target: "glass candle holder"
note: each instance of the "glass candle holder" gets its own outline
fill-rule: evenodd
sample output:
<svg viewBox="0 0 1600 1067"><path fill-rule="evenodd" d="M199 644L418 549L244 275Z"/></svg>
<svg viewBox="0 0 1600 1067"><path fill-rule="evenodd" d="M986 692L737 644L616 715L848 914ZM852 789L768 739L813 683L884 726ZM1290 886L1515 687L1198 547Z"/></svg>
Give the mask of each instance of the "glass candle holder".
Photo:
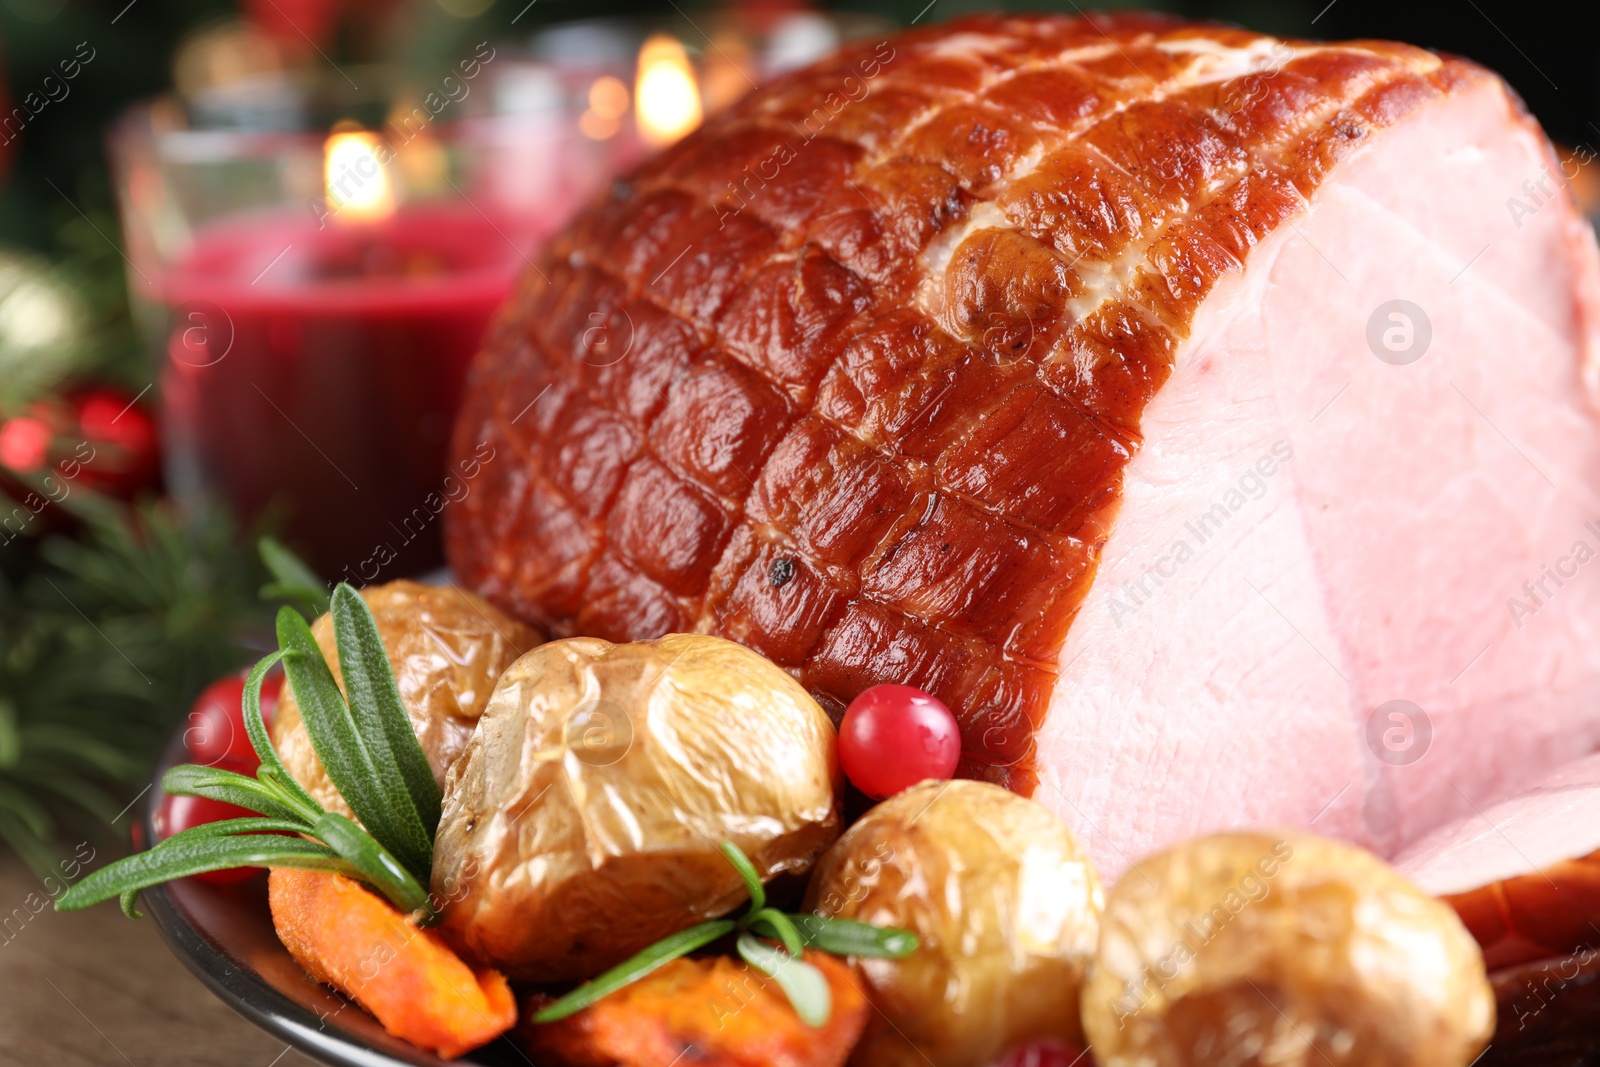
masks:
<svg viewBox="0 0 1600 1067"><path fill-rule="evenodd" d="M483 47L433 91L409 98L377 95L328 105L285 79L200 106L164 100L135 107L116 128L112 142L134 313L157 365L169 488L182 504L220 497L244 522L274 511L288 536L326 577L363 581L426 570L440 561L438 515L463 484L445 465L446 446L467 367L493 314L545 238L635 151L625 138L595 140L577 127L588 100L574 100L556 70ZM354 80L381 83L371 70ZM451 106L462 119L442 121Z"/></svg>

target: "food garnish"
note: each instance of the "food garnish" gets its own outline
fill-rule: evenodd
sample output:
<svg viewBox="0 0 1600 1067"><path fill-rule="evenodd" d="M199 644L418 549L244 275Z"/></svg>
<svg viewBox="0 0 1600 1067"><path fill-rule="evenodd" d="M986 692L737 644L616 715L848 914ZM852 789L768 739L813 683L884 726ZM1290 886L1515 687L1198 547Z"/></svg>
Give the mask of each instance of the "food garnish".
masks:
<svg viewBox="0 0 1600 1067"><path fill-rule="evenodd" d="M959 725L947 706L928 693L910 686L885 683L868 688L849 703L839 729L840 762L849 780L868 797L883 800L927 779L946 780L954 775L962 752Z"/></svg>
<svg viewBox="0 0 1600 1067"><path fill-rule="evenodd" d="M518 1031L535 1062L584 1067L684 1067L686 1048L692 1048L695 1067L840 1067L849 1056L871 1010L851 965L813 950L805 959L826 977L834 1007L830 1020L821 1029L802 1023L777 985L747 964L724 956L677 959L582 1011L550 1025L525 1023Z"/></svg>
<svg viewBox="0 0 1600 1067"><path fill-rule="evenodd" d="M260 814L192 827L85 877L55 902L59 910L76 910L118 895L130 917L140 890L179 877L240 866L283 867L337 872L370 884L404 912L433 915L427 892L441 796L402 704L372 614L356 590L341 582L330 600L339 656L349 700L343 696L303 616L287 606L277 616L278 650L257 663L244 683L244 725L260 765L252 776L220 768L184 764L171 768L162 779L163 791L235 804ZM261 713L261 693L266 673L281 660L320 758L362 825L323 808L287 771L270 742Z"/></svg>
<svg viewBox="0 0 1600 1067"><path fill-rule="evenodd" d="M329 611L330 596L322 579L291 550L273 537L265 536L258 540L258 554L273 580L260 589L260 595L268 601L284 601L302 608L308 617L316 618Z"/></svg>
<svg viewBox="0 0 1600 1067"><path fill-rule="evenodd" d="M405 914L363 886L340 875L325 872L275 868L269 876L269 901L276 934L299 964L315 978L342 990L378 1019L389 1033L450 1059L495 1038L515 1024L517 1003L504 977L492 970L470 967L432 931L419 928L414 916Z"/></svg>
<svg viewBox="0 0 1600 1067"><path fill-rule="evenodd" d="M541 1009L532 1019L537 1023L556 1022L643 978L666 964L726 936L734 935L737 952L748 964L777 983L803 1022L812 1027L826 1026L833 1009L828 979L814 966L801 958L806 948L844 956L901 959L918 949L919 939L910 931L812 914L789 914L768 906L765 888L754 865L736 844L724 840L720 848L743 881L749 894L749 906L740 918L710 920L667 937Z"/></svg>
<svg viewBox="0 0 1600 1067"><path fill-rule="evenodd" d="M507 615L479 596L451 585L435 586L402 579L362 588L361 597L374 617L401 699L435 780L442 791L448 770L464 752L499 677L520 655L541 643L540 633ZM302 719L297 696L289 688L268 724L272 742L285 767L326 810L347 815L354 814L324 768ZM324 614L311 623L311 633L328 661L336 682L341 682L332 614Z"/></svg>
<svg viewBox="0 0 1600 1067"><path fill-rule="evenodd" d="M876 806L857 821L819 861L804 907L830 917L907 929L920 937L921 949L908 957L858 960L863 983L875 1009L851 1062L861 1067L988 1067L1009 1048L1030 1039L1050 1037L1081 1045L1082 1033L1075 1008L1096 946L1103 893L1087 854L1071 830L1043 805L988 783L960 779L920 784Z"/></svg>
<svg viewBox="0 0 1600 1067"><path fill-rule="evenodd" d="M1478 948L1450 907L1416 888L1378 858L1358 848L1300 833L1240 832L1192 840L1142 860L1109 893L1094 970L1081 998L1084 1025L1100 1067L1139 1067L1156 1062L1174 1067L1207 1067L1215 1063L1269 1062L1296 1067L1465 1067L1479 1054L1494 1027L1495 1001Z"/></svg>
<svg viewBox="0 0 1600 1067"><path fill-rule="evenodd" d="M256 813L246 808L200 796L177 794L168 794L162 798L152 819L155 840L159 842L191 828L233 819L254 817ZM212 884L229 884L256 875L256 869L248 867L235 867L201 872L192 876L198 880ZM217 766L242 773L251 773L250 769L226 763Z"/></svg>

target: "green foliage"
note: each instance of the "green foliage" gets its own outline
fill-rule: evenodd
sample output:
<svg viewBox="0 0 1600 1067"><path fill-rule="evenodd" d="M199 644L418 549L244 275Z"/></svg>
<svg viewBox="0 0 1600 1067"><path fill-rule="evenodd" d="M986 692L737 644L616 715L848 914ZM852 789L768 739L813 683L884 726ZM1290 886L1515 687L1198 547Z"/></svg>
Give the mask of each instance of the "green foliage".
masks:
<svg viewBox="0 0 1600 1067"><path fill-rule="evenodd" d="M230 524L216 515L186 524L162 507L110 510L88 521L80 540L52 537L36 548L20 538L0 547L0 837L40 871L77 841L127 833L132 815L125 810L144 787L155 758L201 688L251 657L244 643L268 640L271 611L256 595L266 575L252 554L241 547Z"/></svg>
<svg viewBox="0 0 1600 1067"><path fill-rule="evenodd" d="M186 875L238 866L284 866L337 871L369 883L403 911L433 917L425 888L432 865L432 829L427 830L421 856L410 857L405 850L416 844L406 824L362 811L371 833L343 815L327 811L286 771L263 725L260 698L263 678L281 659L301 699L301 712L318 755L346 799L369 793L385 816L401 810L417 815L407 769L416 761L427 774L426 760L395 687L387 656L365 601L345 583L333 593L335 636L351 694L348 706L334 684L328 666L300 615L287 605L279 611L280 649L259 661L244 682L242 718L260 763L254 777L186 763L173 768L163 776L162 787L167 794L199 796L239 805L266 818L241 818L189 828L89 875L56 901L57 910L77 910L117 896L129 917L137 917L135 903L140 890ZM347 750L359 722L376 742L360 761L352 761ZM437 822L438 789L429 774L426 782L435 806L431 826ZM331 691L308 699L319 675ZM346 750L328 747L328 737L339 737ZM281 837L279 830L316 839ZM414 860L408 871L395 856Z"/></svg>

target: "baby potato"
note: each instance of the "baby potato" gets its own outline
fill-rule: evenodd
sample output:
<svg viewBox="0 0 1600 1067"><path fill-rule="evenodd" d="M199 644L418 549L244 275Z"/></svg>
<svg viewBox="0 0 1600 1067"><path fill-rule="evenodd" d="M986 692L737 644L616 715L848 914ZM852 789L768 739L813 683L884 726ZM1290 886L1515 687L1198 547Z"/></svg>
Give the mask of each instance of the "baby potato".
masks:
<svg viewBox="0 0 1600 1067"><path fill-rule="evenodd" d="M1452 910L1413 886L1377 858L1357 848L1300 833L1228 833L1191 841L1144 860L1122 877L1108 898L1092 975L1082 999L1083 1023L1100 1067L1201 1067L1268 1064L1280 1067L1461 1067L1473 1061L1491 1034L1496 1008L1480 951Z"/></svg>
<svg viewBox="0 0 1600 1067"><path fill-rule="evenodd" d="M921 946L904 959L857 959L876 1009L850 1063L865 1067L986 1067L1012 1046L1029 1039L1051 1037L1082 1043L1076 1003L1095 946L1104 893L1085 853L1069 828L1042 805L985 782L955 780L922 783L873 808L822 858L808 893L806 907L820 914L913 930Z"/></svg>
<svg viewBox="0 0 1600 1067"><path fill-rule="evenodd" d="M360 593L372 612L404 704L435 778L442 788L450 765L463 753L500 674L524 652L538 645L541 635L474 595L452 586L434 586L401 580L363 589ZM328 776L312 746L290 684L285 684L271 727L272 741L290 774L327 809L354 818L351 811ZM343 685L330 614L316 619L311 630L338 684Z"/></svg>
<svg viewBox="0 0 1600 1067"><path fill-rule="evenodd" d="M715 637L681 634L629 645L578 637L546 644L518 660L501 678L465 755L448 779L436 845L432 887L443 904L439 929L466 953L521 979L552 981L592 977L665 936L732 910L747 894L742 880L719 847L727 839L743 849L764 879L783 872L805 872L839 833L835 728L817 702L785 671L740 645Z"/></svg>

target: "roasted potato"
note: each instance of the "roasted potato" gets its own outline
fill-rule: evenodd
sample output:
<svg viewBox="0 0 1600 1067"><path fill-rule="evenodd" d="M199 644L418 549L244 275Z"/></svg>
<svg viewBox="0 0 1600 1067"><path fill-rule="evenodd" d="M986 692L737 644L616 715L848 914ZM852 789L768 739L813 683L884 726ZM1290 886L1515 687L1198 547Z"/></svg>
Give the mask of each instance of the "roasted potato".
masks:
<svg viewBox="0 0 1600 1067"><path fill-rule="evenodd" d="M812 881L805 905L819 914L908 929L920 936L921 946L905 959L858 959L875 1011L851 1063L868 1067L985 1067L1011 1046L1031 1038L1054 1037L1078 1043L1082 1036L1075 1006L1095 944L1103 894L1097 877L1074 834L1044 806L984 782L925 782L873 808L824 856Z"/></svg>
<svg viewBox="0 0 1600 1067"><path fill-rule="evenodd" d="M361 594L372 611L405 705L434 775L442 788L447 770L464 751L499 676L516 658L539 643L539 634L474 595L452 586L438 587L402 580L364 589ZM315 754L290 685L286 683L271 726L272 739L287 769L326 809L354 817ZM330 615L323 614L311 628L336 680L343 684Z"/></svg>
<svg viewBox="0 0 1600 1067"><path fill-rule="evenodd" d="M1296 1067L1463 1067L1474 1059L1492 1032L1496 1008L1479 949L1450 908L1411 885L1376 857L1353 847L1298 833L1232 833L1192 841L1142 861L1120 880L1108 898L1094 970L1082 999L1084 1025L1100 1067L1209 1067L1216 1064L1269 1064Z"/></svg>
<svg viewBox="0 0 1600 1067"><path fill-rule="evenodd" d="M466 753L448 779L432 874L435 892L444 902L440 928L469 955L525 979L548 981L591 977L668 934L729 911L746 895L743 883L718 846L729 839L746 851L763 877L806 870L839 833L835 731L826 714L793 678L752 651L719 638L673 634L657 641L623 644L579 637L546 644L518 660L501 678Z"/></svg>

